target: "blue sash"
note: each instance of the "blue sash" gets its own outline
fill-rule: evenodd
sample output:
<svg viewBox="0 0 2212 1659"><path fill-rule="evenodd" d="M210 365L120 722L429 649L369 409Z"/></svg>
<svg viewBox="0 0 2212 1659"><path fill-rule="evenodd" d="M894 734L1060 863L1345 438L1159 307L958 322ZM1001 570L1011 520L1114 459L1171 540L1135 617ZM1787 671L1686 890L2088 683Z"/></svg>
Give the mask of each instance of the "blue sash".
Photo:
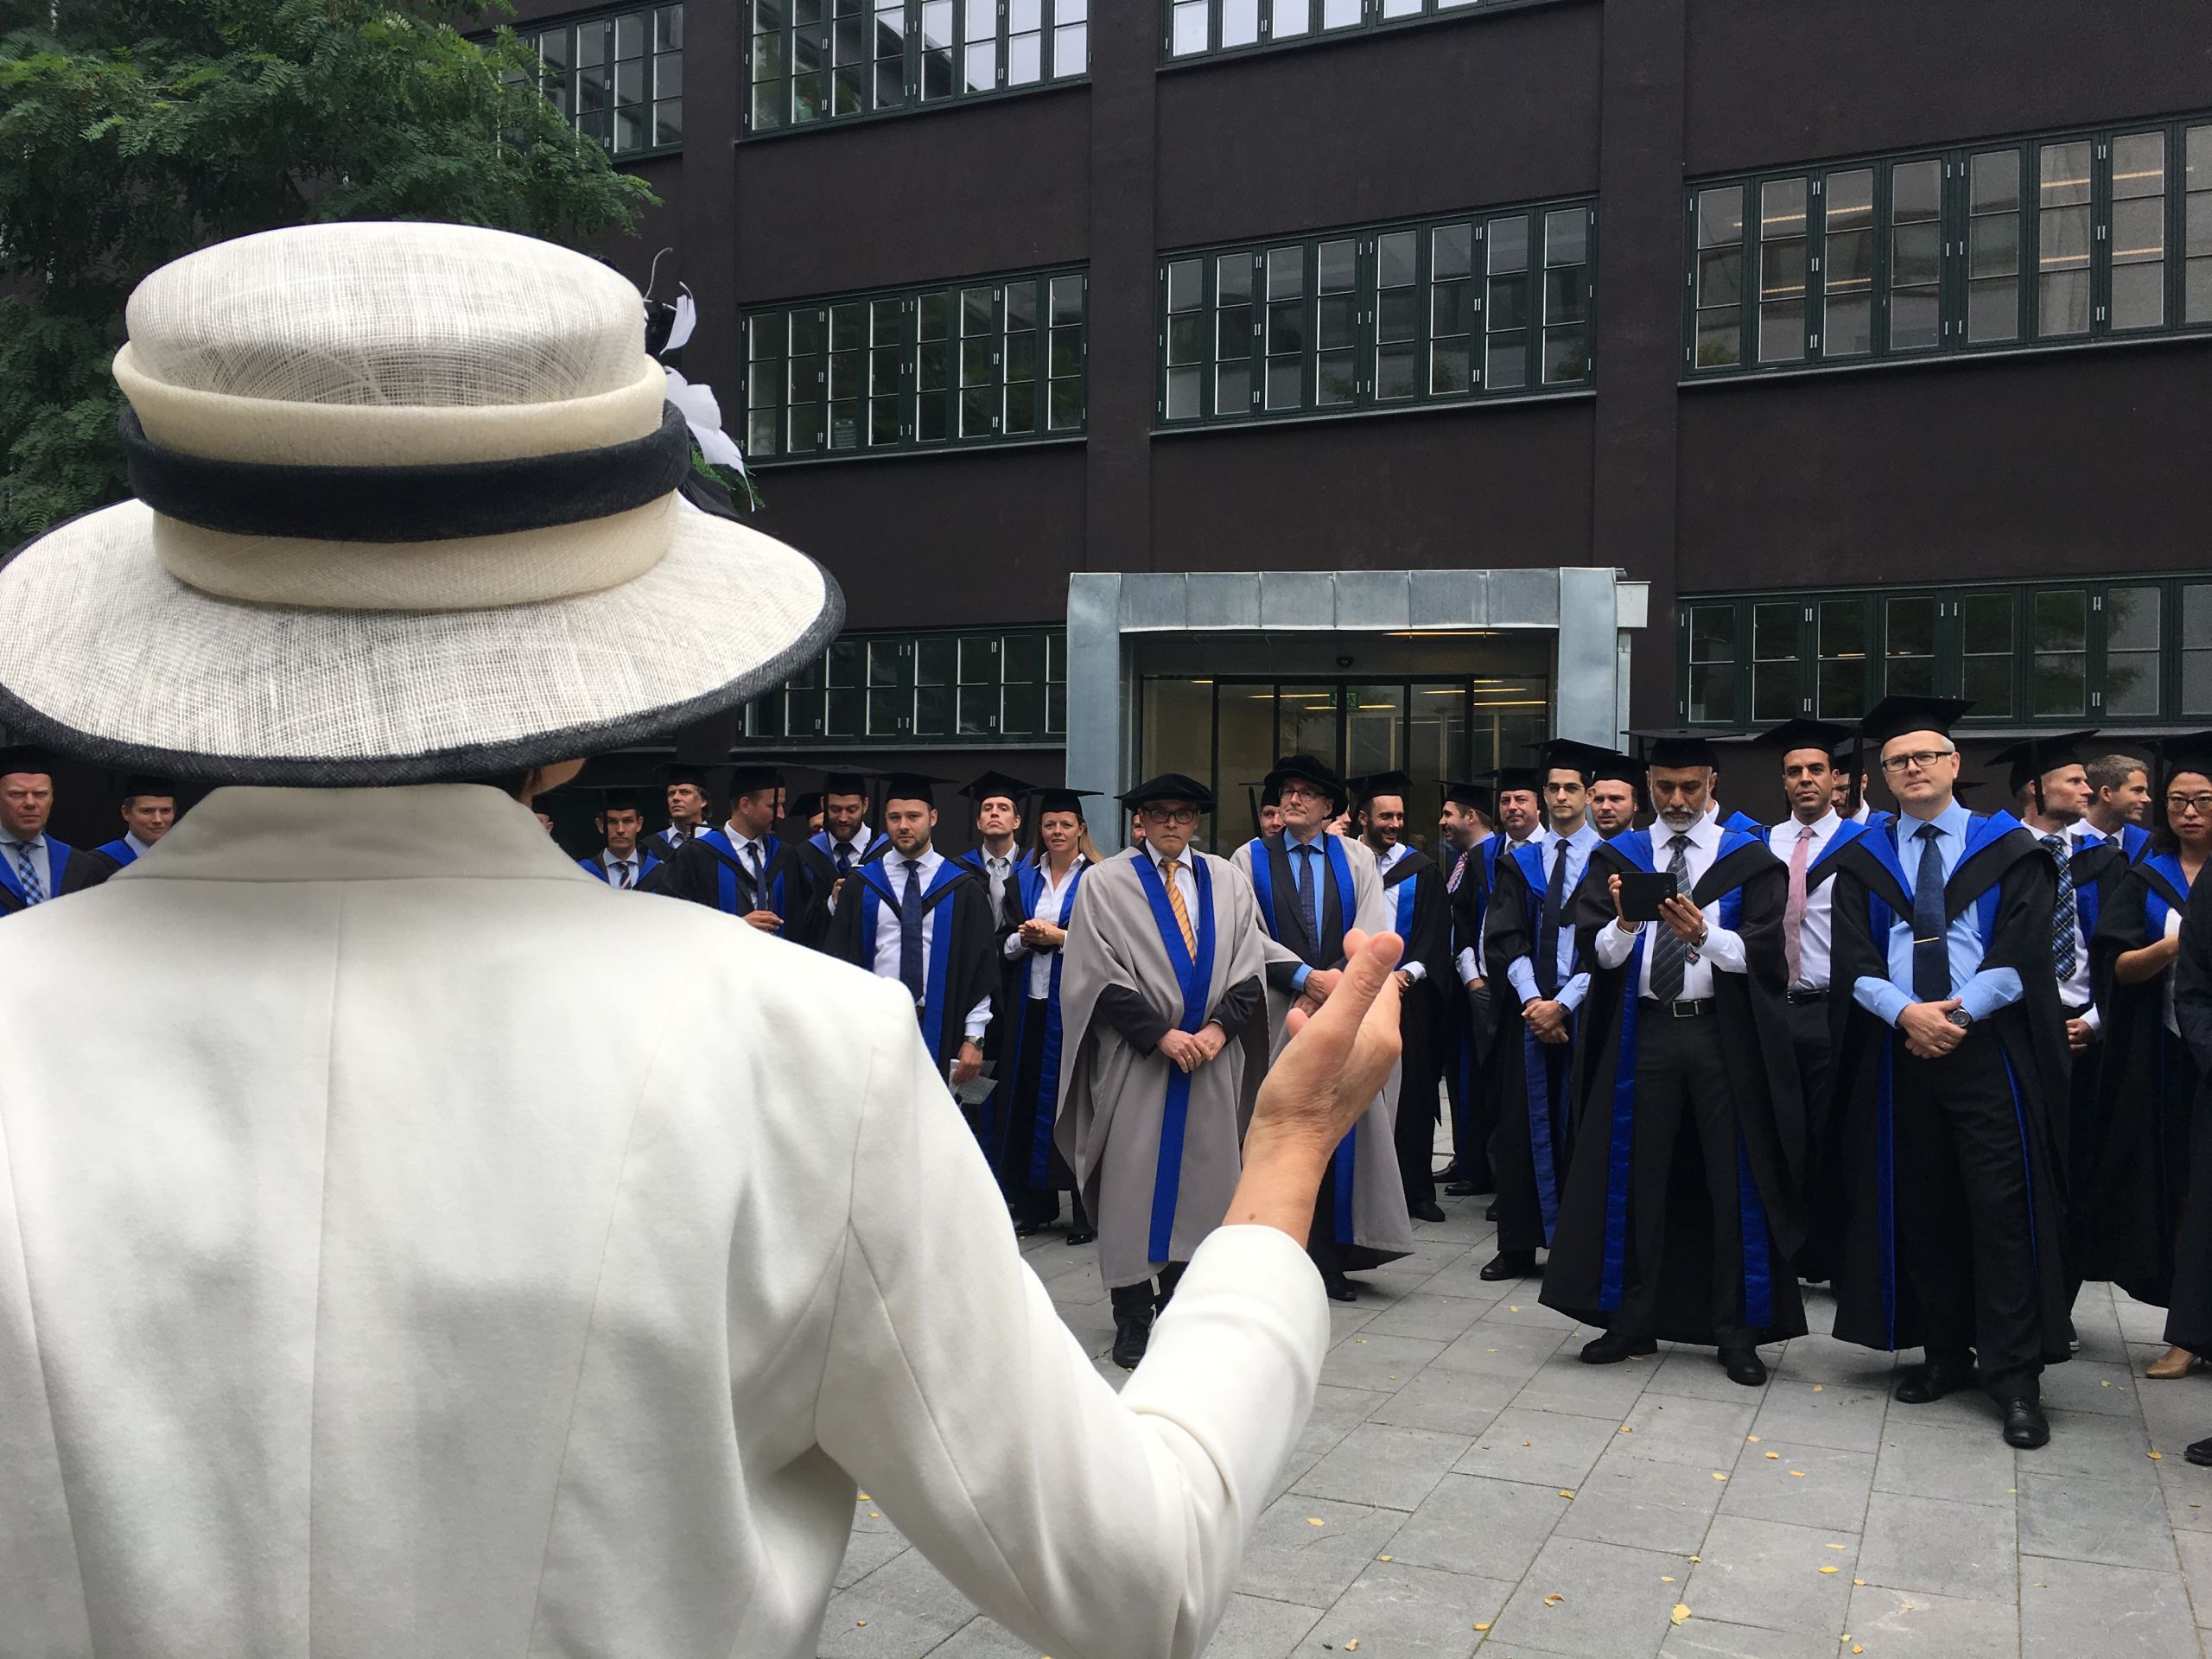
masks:
<svg viewBox="0 0 2212 1659"><path fill-rule="evenodd" d="M46 842L48 867L45 899L48 900L60 896L70 858L74 849L48 836ZM0 855L0 885L28 909L29 904L12 857Z"/></svg>
<svg viewBox="0 0 2212 1659"><path fill-rule="evenodd" d="M1198 896L1198 913L1191 918L1198 945L1195 956L1187 949L1154 858L1141 851L1132 860L1179 987L1183 1007L1177 1028L1193 1034L1205 1024L1217 944L1211 897L1211 877L1205 858L1191 860ZM1168 1262L1179 1187L1182 1156L1192 1075L1169 1062L1147 1248L1149 1261Z"/></svg>
<svg viewBox="0 0 2212 1659"><path fill-rule="evenodd" d="M925 995L917 1014L924 1039L933 1060L940 1058L946 1011L944 1006L952 929L949 912L942 925L931 929ZM895 915L904 917L899 899L890 889L880 863L854 868L861 883L861 948L864 953L863 966L872 963L882 905L888 901ZM953 884L969 878L969 871L951 860L945 860L922 895L922 907L925 915Z"/></svg>
<svg viewBox="0 0 2212 1659"><path fill-rule="evenodd" d="M1395 931L1402 939L1409 938L1416 904L1416 898L1420 876L1417 873L1402 880L1395 887Z"/></svg>
<svg viewBox="0 0 2212 1659"><path fill-rule="evenodd" d="M1265 841L1256 838L1249 844L1251 876L1264 925L1270 937L1280 943L1281 938L1275 908L1271 859ZM1337 894L1341 923L1347 931L1354 925L1353 881L1340 836L1323 835L1331 880ZM1317 893L1315 911L1317 926L1325 926L1326 906ZM1309 942L1318 950L1319 939Z"/></svg>
<svg viewBox="0 0 2212 1659"><path fill-rule="evenodd" d="M126 836L101 845L94 850L113 861L119 868L126 868L137 861L137 855Z"/></svg>
<svg viewBox="0 0 2212 1659"><path fill-rule="evenodd" d="M2150 940L2154 943L2164 938L2167 919L2173 907L2157 888L2146 883L2145 888L2145 912L2146 928ZM2191 888L2185 872L2177 854L2166 853L2155 855L2140 861L2145 867L2164 876L2175 889L2186 898L2191 896Z"/></svg>

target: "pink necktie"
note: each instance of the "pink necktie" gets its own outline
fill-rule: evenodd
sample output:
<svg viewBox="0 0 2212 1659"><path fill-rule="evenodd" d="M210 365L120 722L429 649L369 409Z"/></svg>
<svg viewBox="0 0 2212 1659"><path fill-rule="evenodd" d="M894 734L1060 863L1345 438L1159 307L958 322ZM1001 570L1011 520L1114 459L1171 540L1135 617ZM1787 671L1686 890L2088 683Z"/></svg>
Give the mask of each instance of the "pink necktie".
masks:
<svg viewBox="0 0 2212 1659"><path fill-rule="evenodd" d="M1785 912L1785 952L1789 984L1797 984L1801 972L1801 937L1807 901L1807 870L1814 834L1813 826L1801 824L1798 839L1794 846L1789 868L1789 885Z"/></svg>

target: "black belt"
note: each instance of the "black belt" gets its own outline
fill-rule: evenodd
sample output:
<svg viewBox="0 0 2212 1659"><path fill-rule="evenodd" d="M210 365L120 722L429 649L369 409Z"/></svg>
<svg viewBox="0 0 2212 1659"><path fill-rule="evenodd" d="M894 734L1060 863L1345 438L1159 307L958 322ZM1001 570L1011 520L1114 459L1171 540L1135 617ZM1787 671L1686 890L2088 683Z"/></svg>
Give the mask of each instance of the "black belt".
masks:
<svg viewBox="0 0 2212 1659"><path fill-rule="evenodd" d="M1685 999L1666 1001L1647 997L1638 997L1642 1007L1651 1012L1655 1017L1662 1014L1677 1019L1700 1018L1713 1014L1717 1006L1716 999L1709 997L1695 999Z"/></svg>
<svg viewBox="0 0 2212 1659"><path fill-rule="evenodd" d="M1790 988L1786 993L1788 1003L1793 1006L1800 1006L1826 1002L1830 994L1827 988L1804 989Z"/></svg>

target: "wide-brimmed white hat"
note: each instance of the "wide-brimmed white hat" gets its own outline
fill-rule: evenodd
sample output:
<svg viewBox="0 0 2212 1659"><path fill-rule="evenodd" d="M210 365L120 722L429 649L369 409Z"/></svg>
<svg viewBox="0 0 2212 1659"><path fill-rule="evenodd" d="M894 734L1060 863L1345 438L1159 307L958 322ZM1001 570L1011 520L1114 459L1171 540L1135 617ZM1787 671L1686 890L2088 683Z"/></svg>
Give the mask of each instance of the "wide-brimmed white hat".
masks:
<svg viewBox="0 0 2212 1659"><path fill-rule="evenodd" d="M0 570L0 719L26 735L113 767L258 783L362 785L498 772L631 744L741 702L780 682L833 636L843 615L837 584L804 554L680 498L690 437L644 345L645 310L632 283L585 256L519 235L445 224L344 224L284 229L215 245L157 270L133 292L114 372L131 406L123 425L136 499L73 519L25 545Z"/></svg>

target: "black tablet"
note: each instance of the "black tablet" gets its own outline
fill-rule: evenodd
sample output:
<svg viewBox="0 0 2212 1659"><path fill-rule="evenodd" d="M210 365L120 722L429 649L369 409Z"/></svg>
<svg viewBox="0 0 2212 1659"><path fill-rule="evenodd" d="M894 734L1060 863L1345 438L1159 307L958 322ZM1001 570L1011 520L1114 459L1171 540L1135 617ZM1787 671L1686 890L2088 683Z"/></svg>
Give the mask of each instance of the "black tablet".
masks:
<svg viewBox="0 0 2212 1659"><path fill-rule="evenodd" d="M1676 880L1671 873L1648 873L1631 871L1621 875L1620 905L1623 917L1630 923L1646 923L1659 920L1661 904L1676 895Z"/></svg>

